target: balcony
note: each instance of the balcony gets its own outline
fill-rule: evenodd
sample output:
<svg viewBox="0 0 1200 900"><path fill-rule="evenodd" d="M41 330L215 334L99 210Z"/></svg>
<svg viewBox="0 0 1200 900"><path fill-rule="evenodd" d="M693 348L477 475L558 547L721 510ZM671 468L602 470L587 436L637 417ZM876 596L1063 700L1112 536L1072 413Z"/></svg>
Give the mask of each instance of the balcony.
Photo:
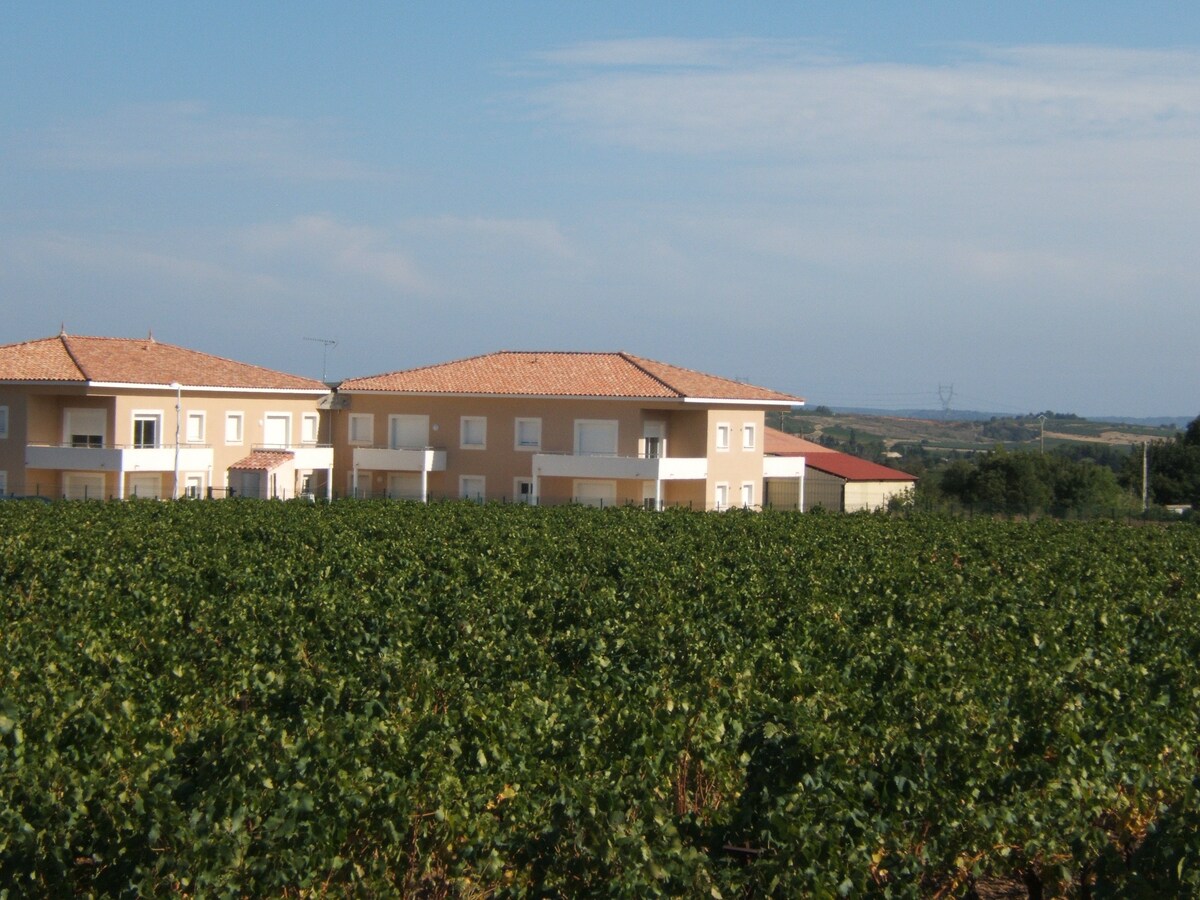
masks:
<svg viewBox="0 0 1200 900"><path fill-rule="evenodd" d="M176 447L138 447L126 445L77 446L70 444L28 444L26 448L25 466L30 469L62 470L67 471L170 472L175 470ZM182 445L178 448L180 470L204 470L213 464L213 450L210 446Z"/></svg>
<svg viewBox="0 0 1200 900"><path fill-rule="evenodd" d="M763 478L803 478L805 474L805 456L789 457L763 456Z"/></svg>
<svg viewBox="0 0 1200 900"><path fill-rule="evenodd" d="M446 450L428 447L422 448L385 448L355 447L353 453L353 463L355 467L370 471L423 472L444 471L446 467Z"/></svg>
<svg viewBox="0 0 1200 900"><path fill-rule="evenodd" d="M540 477L557 477L640 480L644 481L703 480L707 478L708 462L707 458L663 457L642 456L630 457L603 455L538 453L532 457L533 473Z"/></svg>
<svg viewBox="0 0 1200 900"><path fill-rule="evenodd" d="M252 451L278 451L291 453L293 457L293 464L295 468L300 470L319 469L329 469L333 467L333 449L331 445L310 443L298 444L269 443L252 445Z"/></svg>

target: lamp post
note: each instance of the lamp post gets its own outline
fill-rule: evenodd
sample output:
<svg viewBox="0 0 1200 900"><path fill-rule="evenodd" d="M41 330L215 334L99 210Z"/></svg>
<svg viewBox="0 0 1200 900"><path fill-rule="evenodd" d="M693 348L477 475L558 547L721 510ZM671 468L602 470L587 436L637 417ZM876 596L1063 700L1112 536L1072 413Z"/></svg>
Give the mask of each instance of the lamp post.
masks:
<svg viewBox="0 0 1200 900"><path fill-rule="evenodd" d="M181 408L181 395L182 385L178 382L172 382L170 386L176 393L176 400L175 409L176 413L174 455L174 467L172 499L178 499L179 460L180 446Z"/></svg>

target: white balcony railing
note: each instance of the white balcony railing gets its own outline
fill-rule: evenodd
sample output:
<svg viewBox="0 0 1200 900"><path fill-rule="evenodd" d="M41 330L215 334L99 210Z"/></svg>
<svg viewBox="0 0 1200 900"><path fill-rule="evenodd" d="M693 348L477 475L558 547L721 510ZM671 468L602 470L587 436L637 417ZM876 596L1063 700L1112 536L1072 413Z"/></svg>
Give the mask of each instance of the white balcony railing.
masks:
<svg viewBox="0 0 1200 900"><path fill-rule="evenodd" d="M327 469L333 467L334 452L331 445L323 444L305 443L301 444L256 444L251 447L253 451L279 451L291 453L293 457L293 462L296 469Z"/></svg>
<svg viewBox="0 0 1200 900"><path fill-rule="evenodd" d="M407 472L419 472L444 471L446 467L446 450L428 447L419 449L355 447L353 453L353 465L364 470Z"/></svg>
<svg viewBox="0 0 1200 900"><path fill-rule="evenodd" d="M597 455L541 453L534 455L532 462L534 473L541 477L561 477L640 480L651 481L686 480L702 480L707 478L709 461L705 458L671 457L627 457L611 455Z"/></svg>
<svg viewBox="0 0 1200 900"><path fill-rule="evenodd" d="M175 469L176 447L140 447L124 445L84 446L41 444L26 445L26 467L32 469L79 471L122 471L170 472ZM213 464L213 449L209 446L193 445L179 446L179 469L204 470Z"/></svg>
<svg viewBox="0 0 1200 900"><path fill-rule="evenodd" d="M763 478L803 478L805 474L805 457L786 457L764 456L763 461Z"/></svg>

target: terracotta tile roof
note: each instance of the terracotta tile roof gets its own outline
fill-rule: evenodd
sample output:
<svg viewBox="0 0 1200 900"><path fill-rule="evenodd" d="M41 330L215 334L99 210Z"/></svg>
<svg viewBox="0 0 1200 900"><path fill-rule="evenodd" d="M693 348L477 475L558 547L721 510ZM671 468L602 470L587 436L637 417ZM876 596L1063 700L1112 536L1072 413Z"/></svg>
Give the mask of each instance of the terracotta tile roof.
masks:
<svg viewBox="0 0 1200 900"><path fill-rule="evenodd" d="M0 346L0 380L84 382L167 385L177 381L187 387L226 387L231 388L318 391L327 390L321 382L219 357L154 340L75 336L60 333L57 337Z"/></svg>
<svg viewBox="0 0 1200 900"><path fill-rule="evenodd" d="M271 470L294 459L295 454L289 451L275 450L255 450L248 456L232 464L228 468L232 470Z"/></svg>
<svg viewBox="0 0 1200 900"><path fill-rule="evenodd" d="M431 394L469 394L476 395L671 399L704 398L798 404L804 402L799 397L623 353L503 351L451 362L344 381L338 390Z"/></svg>
<svg viewBox="0 0 1200 900"><path fill-rule="evenodd" d="M764 453L768 455L784 456L793 455L801 455L825 452L831 452L829 448L819 444L774 428L766 427L764 437Z"/></svg>
<svg viewBox="0 0 1200 900"><path fill-rule="evenodd" d="M918 481L917 477L911 474L856 457L772 428L765 428L764 454L771 456L804 456L807 467L853 481Z"/></svg>

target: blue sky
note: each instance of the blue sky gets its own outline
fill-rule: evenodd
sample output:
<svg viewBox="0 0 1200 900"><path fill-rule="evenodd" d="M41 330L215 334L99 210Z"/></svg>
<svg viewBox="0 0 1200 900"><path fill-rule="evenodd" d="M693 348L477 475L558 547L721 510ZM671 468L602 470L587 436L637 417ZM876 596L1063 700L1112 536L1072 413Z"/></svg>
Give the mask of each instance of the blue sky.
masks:
<svg viewBox="0 0 1200 900"><path fill-rule="evenodd" d="M328 377L372 374L502 349L619 349L799 393L815 404L936 408L939 385L953 384L958 408L1187 416L1200 412L1200 266L1200 7L1185 3L515 3L2 3L0 13L0 342L57 333L144 335L301 374L321 375L322 348L304 337L329 338Z"/></svg>

